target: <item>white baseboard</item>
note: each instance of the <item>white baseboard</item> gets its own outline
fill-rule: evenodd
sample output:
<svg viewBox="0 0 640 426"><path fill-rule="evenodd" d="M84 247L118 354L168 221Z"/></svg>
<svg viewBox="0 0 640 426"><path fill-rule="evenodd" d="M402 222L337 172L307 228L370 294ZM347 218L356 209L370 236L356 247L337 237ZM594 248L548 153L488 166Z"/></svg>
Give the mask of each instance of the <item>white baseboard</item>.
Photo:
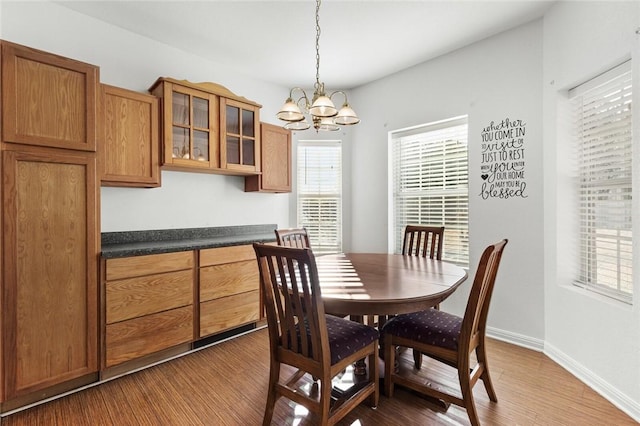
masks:
<svg viewBox="0 0 640 426"><path fill-rule="evenodd" d="M585 367L577 362L554 346L547 343L545 345L543 353L553 360L609 401L636 421L640 423L640 403L633 400Z"/></svg>
<svg viewBox="0 0 640 426"><path fill-rule="evenodd" d="M499 329L488 327L487 332L488 337L537 351L542 352L551 359L624 412L636 421L640 423L640 403L633 400L585 367L553 346L540 339L536 339L523 335Z"/></svg>
<svg viewBox="0 0 640 426"><path fill-rule="evenodd" d="M540 339L536 339L531 337L495 328L491 327L487 327L486 334L489 337L519 346L534 350L538 352L542 352L544 348L544 341Z"/></svg>

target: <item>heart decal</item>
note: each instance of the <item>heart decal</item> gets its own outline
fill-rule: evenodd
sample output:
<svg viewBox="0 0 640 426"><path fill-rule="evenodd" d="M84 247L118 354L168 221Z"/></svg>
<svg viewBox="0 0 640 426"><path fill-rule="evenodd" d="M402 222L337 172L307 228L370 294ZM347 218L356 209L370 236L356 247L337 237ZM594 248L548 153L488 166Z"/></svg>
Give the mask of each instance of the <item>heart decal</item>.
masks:
<svg viewBox="0 0 640 426"><path fill-rule="evenodd" d="M487 179L489 175L487 174L482 174L481 177L484 181L485 180Z"/></svg>

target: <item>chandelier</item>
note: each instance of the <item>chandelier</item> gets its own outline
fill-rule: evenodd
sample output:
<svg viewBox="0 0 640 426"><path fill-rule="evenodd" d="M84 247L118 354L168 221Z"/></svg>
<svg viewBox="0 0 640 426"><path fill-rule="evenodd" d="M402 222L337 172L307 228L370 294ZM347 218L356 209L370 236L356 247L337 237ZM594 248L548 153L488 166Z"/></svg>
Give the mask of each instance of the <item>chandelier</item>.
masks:
<svg viewBox="0 0 640 426"><path fill-rule="evenodd" d="M289 95L280 111L276 114L277 118L287 122L284 128L290 130L307 130L311 125L307 120L305 113L309 115L316 131L338 131L341 125L351 125L359 123L360 119L349 105L346 93L342 91L335 91L327 96L324 87L324 83L320 83L319 71L320 65L319 40L320 36L319 13L321 0L316 0L316 81L314 85L314 92L311 101L304 90L298 86L291 89ZM331 98L339 94L344 97L344 103L339 111L335 106ZM300 97L294 101L294 93L299 93Z"/></svg>

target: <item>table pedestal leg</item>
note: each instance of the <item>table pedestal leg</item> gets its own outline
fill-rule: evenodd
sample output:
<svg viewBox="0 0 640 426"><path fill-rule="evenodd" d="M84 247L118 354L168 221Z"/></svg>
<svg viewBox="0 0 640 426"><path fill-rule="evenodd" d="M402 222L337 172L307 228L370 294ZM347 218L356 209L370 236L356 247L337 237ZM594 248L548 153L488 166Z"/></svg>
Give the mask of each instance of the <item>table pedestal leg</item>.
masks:
<svg viewBox="0 0 640 426"><path fill-rule="evenodd" d="M361 376L365 375L367 374L367 370L366 363L364 359L363 359L356 361L356 362L353 367L354 367L354 375ZM354 321L363 324L364 320L363 316L351 315L350 317L352 321Z"/></svg>

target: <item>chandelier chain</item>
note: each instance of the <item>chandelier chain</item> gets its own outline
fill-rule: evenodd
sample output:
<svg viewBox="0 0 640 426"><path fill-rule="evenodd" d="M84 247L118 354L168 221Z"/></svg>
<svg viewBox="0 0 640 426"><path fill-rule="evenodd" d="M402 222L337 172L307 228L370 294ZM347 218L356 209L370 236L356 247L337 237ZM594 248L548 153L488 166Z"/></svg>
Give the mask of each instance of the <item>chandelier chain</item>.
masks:
<svg viewBox="0 0 640 426"><path fill-rule="evenodd" d="M312 98L308 97L304 89L297 87L290 89L289 95L280 111L276 114L277 118L288 123L283 127L288 130L305 130L311 127L304 114L309 114L315 131L337 131L341 126L357 124L360 120L348 103L347 95L343 90L338 90L327 95L324 90L324 83L320 83L320 48L319 44L321 33L319 14L322 0L316 0L315 22L316 26L316 80L314 84L315 89ZM335 106L332 99L336 95L344 96L344 102L339 110ZM301 97L294 101L294 92L301 92Z"/></svg>
<svg viewBox="0 0 640 426"><path fill-rule="evenodd" d="M319 45L320 35L321 31L319 21L319 12L320 8L321 0L317 0L316 3L316 82L314 86L317 92L320 88L320 79L319 75L320 61L320 56Z"/></svg>

